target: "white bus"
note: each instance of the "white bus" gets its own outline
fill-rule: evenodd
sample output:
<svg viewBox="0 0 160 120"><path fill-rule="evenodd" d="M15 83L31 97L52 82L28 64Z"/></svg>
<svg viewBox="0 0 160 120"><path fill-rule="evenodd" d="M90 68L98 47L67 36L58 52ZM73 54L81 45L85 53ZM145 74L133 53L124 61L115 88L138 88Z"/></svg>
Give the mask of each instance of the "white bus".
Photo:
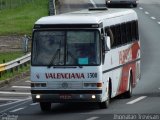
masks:
<svg viewBox="0 0 160 120"><path fill-rule="evenodd" d="M51 103L81 102L94 102L99 104L100 108L108 108L109 103L111 98L121 94L128 98L132 97L132 90L140 78L140 44L138 32L138 19L135 11L128 9L102 9L91 9L75 12L40 18L35 24L33 31L32 40L31 67L31 90L33 102L39 102L42 111L47 111L51 109Z"/></svg>

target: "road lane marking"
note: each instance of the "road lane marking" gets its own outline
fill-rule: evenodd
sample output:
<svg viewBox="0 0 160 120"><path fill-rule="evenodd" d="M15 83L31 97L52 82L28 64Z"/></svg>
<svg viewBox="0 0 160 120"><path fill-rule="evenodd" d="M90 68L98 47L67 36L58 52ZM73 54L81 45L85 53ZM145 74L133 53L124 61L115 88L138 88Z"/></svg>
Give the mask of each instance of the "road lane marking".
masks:
<svg viewBox="0 0 160 120"><path fill-rule="evenodd" d="M151 17L151 19L155 20L156 18L155 17Z"/></svg>
<svg viewBox="0 0 160 120"><path fill-rule="evenodd" d="M93 117L86 119L87 120L94 120L100 118L98 117Z"/></svg>
<svg viewBox="0 0 160 120"><path fill-rule="evenodd" d="M14 112L15 112L25 109L23 108L20 108L16 109L11 111L9 111L13 113Z"/></svg>
<svg viewBox="0 0 160 120"><path fill-rule="evenodd" d="M138 8L141 10L144 8L140 7Z"/></svg>
<svg viewBox="0 0 160 120"><path fill-rule="evenodd" d="M12 86L12 88L16 88L25 89L31 89L31 87L29 86Z"/></svg>
<svg viewBox="0 0 160 120"><path fill-rule="evenodd" d="M0 98L0 101L18 101L23 99L19 99L9 98Z"/></svg>
<svg viewBox="0 0 160 120"><path fill-rule="evenodd" d="M38 103L33 103L29 105L32 105L30 106L38 105Z"/></svg>
<svg viewBox="0 0 160 120"><path fill-rule="evenodd" d="M160 91L160 88L159 89Z"/></svg>
<svg viewBox="0 0 160 120"><path fill-rule="evenodd" d="M146 11L145 10L145 14L149 15L148 14L150 13Z"/></svg>
<svg viewBox="0 0 160 120"><path fill-rule="evenodd" d="M27 100L31 100L31 97L24 99L13 102L8 103L0 105L0 107L1 107L14 104L17 103L22 102Z"/></svg>
<svg viewBox="0 0 160 120"><path fill-rule="evenodd" d="M160 21L157 23L160 24ZM159 87L159 89L160 89L160 88Z"/></svg>
<svg viewBox="0 0 160 120"><path fill-rule="evenodd" d="M12 109L15 108L21 105L26 104L26 103L31 101L31 98L20 101L17 101L13 103L17 103L17 105L14 105L15 106L9 107L10 108L4 109L4 110L0 111L0 114L4 113L5 112ZM21 102L20 104L19 102ZM12 102L11 104L13 104ZM0 105L1 107L3 107ZM19 103L19 104L18 103ZM9 104L8 104L9 105Z"/></svg>
<svg viewBox="0 0 160 120"><path fill-rule="evenodd" d="M27 83L31 83L31 81L27 80L28 81L24 81Z"/></svg>
<svg viewBox="0 0 160 120"><path fill-rule="evenodd" d="M128 104L133 104L142 100L143 99L144 99L148 96L142 96L134 100L127 103Z"/></svg>
<svg viewBox="0 0 160 120"><path fill-rule="evenodd" d="M0 91L0 94L7 94L20 95L31 95L31 93L18 92L12 92Z"/></svg>
<svg viewBox="0 0 160 120"><path fill-rule="evenodd" d="M92 0L89 1L93 4L93 5L96 9L97 7L94 1Z"/></svg>

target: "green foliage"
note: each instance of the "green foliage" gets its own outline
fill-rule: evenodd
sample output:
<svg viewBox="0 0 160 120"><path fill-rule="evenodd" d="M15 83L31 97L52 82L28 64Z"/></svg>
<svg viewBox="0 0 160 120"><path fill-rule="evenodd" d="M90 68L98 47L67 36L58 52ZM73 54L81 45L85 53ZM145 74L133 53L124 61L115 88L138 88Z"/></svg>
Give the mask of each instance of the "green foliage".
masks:
<svg viewBox="0 0 160 120"><path fill-rule="evenodd" d="M7 62L8 62L18 58L24 55L22 52L3 52L5 53L0 53L0 64L4 63L3 62L4 59L6 63Z"/></svg>
<svg viewBox="0 0 160 120"><path fill-rule="evenodd" d="M14 68L12 71L8 71L4 73L3 74L0 78L0 80L4 80L9 79L22 74L23 73L29 71L30 67L29 63L28 65L22 67L16 68L18 69Z"/></svg>
<svg viewBox="0 0 160 120"><path fill-rule="evenodd" d="M30 65L28 64L24 64L26 65L22 65L16 68L14 68L10 70L3 72L1 74L0 80L5 80L16 76L19 75L24 72L29 71ZM3 62L4 59L6 63L7 62L8 62L23 56L25 54L21 52L6 52L4 53L0 53L0 64L4 63Z"/></svg>
<svg viewBox="0 0 160 120"><path fill-rule="evenodd" d="M34 0L0 0L0 9L6 9L13 8L26 4L30 2L34 2Z"/></svg>
<svg viewBox="0 0 160 120"><path fill-rule="evenodd" d="M34 24L36 20L43 16L49 15L48 14L48 0L8 0L10 1L14 1L14 4L16 4L16 1L31 1L14 8L12 8L12 7L8 9L4 9L0 10L0 35L10 35L30 34L32 33L32 29ZM6 0L2 0L4 1Z"/></svg>

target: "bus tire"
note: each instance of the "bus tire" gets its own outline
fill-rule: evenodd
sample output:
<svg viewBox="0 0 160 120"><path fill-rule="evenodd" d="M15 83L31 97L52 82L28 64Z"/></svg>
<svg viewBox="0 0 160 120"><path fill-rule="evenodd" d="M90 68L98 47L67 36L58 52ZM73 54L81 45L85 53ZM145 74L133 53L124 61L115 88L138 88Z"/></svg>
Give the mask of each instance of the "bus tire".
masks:
<svg viewBox="0 0 160 120"><path fill-rule="evenodd" d="M40 102L40 106L42 111L46 112L51 110L51 103L49 102Z"/></svg>
<svg viewBox="0 0 160 120"><path fill-rule="evenodd" d="M102 102L99 103L99 108L102 109L107 109L109 106L111 97L110 86L107 91L107 93L108 99L106 101Z"/></svg>
<svg viewBox="0 0 160 120"><path fill-rule="evenodd" d="M128 91L124 93L124 97L127 98L131 98L132 96L132 88L133 90L132 86L132 82L133 78L131 73L129 83L129 90Z"/></svg>
<svg viewBox="0 0 160 120"><path fill-rule="evenodd" d="M137 6L137 4L133 4L133 7L136 8Z"/></svg>

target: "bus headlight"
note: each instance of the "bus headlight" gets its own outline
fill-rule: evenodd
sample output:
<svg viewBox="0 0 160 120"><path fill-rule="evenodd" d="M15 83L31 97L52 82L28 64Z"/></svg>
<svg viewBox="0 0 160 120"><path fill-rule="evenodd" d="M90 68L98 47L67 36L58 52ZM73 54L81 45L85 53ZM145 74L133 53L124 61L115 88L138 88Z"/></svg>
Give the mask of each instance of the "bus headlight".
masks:
<svg viewBox="0 0 160 120"><path fill-rule="evenodd" d="M107 3L111 3L111 1L107 1Z"/></svg>
<svg viewBox="0 0 160 120"><path fill-rule="evenodd" d="M36 95L36 99L40 99L40 95Z"/></svg>
<svg viewBox="0 0 160 120"><path fill-rule="evenodd" d="M96 99L96 96L94 95L92 95L92 99Z"/></svg>

